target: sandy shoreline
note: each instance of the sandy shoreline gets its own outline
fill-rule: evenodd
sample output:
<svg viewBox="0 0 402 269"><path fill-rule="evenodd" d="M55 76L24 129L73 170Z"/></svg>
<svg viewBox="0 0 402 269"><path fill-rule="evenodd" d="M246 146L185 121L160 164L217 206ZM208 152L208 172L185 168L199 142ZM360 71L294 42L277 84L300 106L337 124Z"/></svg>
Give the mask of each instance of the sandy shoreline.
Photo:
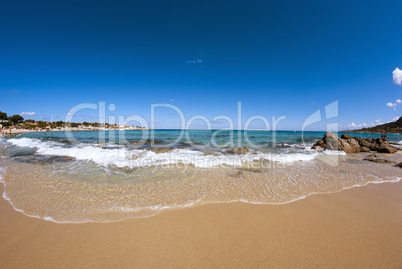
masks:
<svg viewBox="0 0 402 269"><path fill-rule="evenodd" d="M90 131L94 131L94 130L90 129L82 129L60 128L62 129L58 129L40 130L36 130L20 129L3 129L2 131L8 134L10 131L11 130L12 135L13 134L22 133L22 134L27 133L43 133L62 132L75 132ZM141 129L143 130L135 129L128 129L125 131L138 131L149 130L147 129ZM120 130L118 129L108 129L109 131L116 130ZM101 130L95 130L96 132L99 132Z"/></svg>
<svg viewBox="0 0 402 269"><path fill-rule="evenodd" d="M181 268L187 267L206 268L226 267L235 268L292 267L341 267L376 268L401 268L402 261L402 182L393 183L372 184L331 194L314 195L305 199L285 205L255 205L242 203L214 204L161 213L153 218L135 219L112 223L59 224L28 217L14 210L6 200L0 199L0 268L79 267L110 267Z"/></svg>

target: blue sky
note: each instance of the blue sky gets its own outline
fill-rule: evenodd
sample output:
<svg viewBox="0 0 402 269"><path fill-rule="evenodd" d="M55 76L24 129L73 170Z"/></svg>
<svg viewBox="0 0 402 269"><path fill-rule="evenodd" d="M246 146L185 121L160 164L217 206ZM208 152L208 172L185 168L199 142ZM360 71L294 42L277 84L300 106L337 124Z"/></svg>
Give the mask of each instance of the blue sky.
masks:
<svg viewBox="0 0 402 269"><path fill-rule="evenodd" d="M402 1L205 1L76 1L61 1L0 1L0 109L10 115L24 113L24 117L39 120L64 120L71 108L79 104L104 102L117 106L113 112L107 111L110 116L140 115L150 124L151 104L162 103L174 105L183 112L186 120L196 115L202 115L213 121L213 128L227 127L225 123L212 120L216 116L225 115L237 122L237 102L242 102L242 122L257 114L265 117L272 125L272 117L287 116L278 125L277 129L300 130L305 120L314 112L338 100L338 117L320 121L308 127L312 130L325 130L327 124L338 122L344 130L365 123L389 122L402 114L402 86L395 84L402 75L398 72L393 82L393 71L398 67L402 70L402 26L400 22ZM155 128L179 128L178 113L168 108L155 109ZM74 114L74 121L96 121L97 110L83 109ZM256 120L249 126L262 129L262 121ZM203 128L202 122L194 121L193 128Z"/></svg>

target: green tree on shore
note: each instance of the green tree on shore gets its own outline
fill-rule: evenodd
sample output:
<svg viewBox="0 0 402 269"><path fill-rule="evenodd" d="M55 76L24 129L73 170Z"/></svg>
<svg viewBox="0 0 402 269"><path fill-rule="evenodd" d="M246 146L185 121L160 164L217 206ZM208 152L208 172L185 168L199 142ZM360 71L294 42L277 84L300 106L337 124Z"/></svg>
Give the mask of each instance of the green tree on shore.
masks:
<svg viewBox="0 0 402 269"><path fill-rule="evenodd" d="M48 125L47 122L43 121L37 121L37 127L44 129L42 128L44 128Z"/></svg>
<svg viewBox="0 0 402 269"><path fill-rule="evenodd" d="M21 116L17 114L15 115L14 115L8 118L14 125L18 123L23 122L24 118Z"/></svg>
<svg viewBox="0 0 402 269"><path fill-rule="evenodd" d="M7 113L0 111L0 120L1 122L8 119L7 114Z"/></svg>

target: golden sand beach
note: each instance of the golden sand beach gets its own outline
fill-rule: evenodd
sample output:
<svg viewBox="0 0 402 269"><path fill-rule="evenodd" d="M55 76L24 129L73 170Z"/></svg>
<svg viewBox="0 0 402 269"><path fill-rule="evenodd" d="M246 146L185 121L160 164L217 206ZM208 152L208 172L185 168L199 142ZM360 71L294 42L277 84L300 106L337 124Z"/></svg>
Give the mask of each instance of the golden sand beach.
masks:
<svg viewBox="0 0 402 269"><path fill-rule="evenodd" d="M276 268L304 267L337 268L402 268L402 182L394 183L370 184L364 187L354 188L331 194L314 195L298 201L282 205L255 205L242 203L214 204L161 213L153 217L109 223L60 224L28 217L14 210L6 200L0 199L0 268L75 268L79 267L92 268Z"/></svg>

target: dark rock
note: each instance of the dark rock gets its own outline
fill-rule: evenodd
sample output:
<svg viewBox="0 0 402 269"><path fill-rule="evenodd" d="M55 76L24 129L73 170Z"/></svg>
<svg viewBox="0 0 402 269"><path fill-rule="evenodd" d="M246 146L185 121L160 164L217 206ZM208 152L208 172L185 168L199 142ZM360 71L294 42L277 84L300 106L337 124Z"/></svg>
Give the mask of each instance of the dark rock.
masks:
<svg viewBox="0 0 402 269"><path fill-rule="evenodd" d="M383 159L366 158L365 158L363 160L374 162L379 163L396 163L394 162L389 160Z"/></svg>
<svg viewBox="0 0 402 269"><path fill-rule="evenodd" d="M323 149L325 148L325 144L323 140L321 140L323 139L319 140L313 145L311 149Z"/></svg>
<svg viewBox="0 0 402 269"><path fill-rule="evenodd" d="M342 139L348 140L353 138L349 135L347 134L346 134L342 134L341 136L341 140Z"/></svg>
<svg viewBox="0 0 402 269"><path fill-rule="evenodd" d="M397 148L392 146L388 144L381 144L378 151L382 153L393 153L397 152Z"/></svg>
<svg viewBox="0 0 402 269"><path fill-rule="evenodd" d="M378 138L374 138L372 141L371 146L370 144L370 149L374 151L379 151L380 146L383 142Z"/></svg>
<svg viewBox="0 0 402 269"><path fill-rule="evenodd" d="M379 144L377 144L373 142L370 146L370 148L369 146L370 150L374 151L378 151L379 149Z"/></svg>
<svg viewBox="0 0 402 269"><path fill-rule="evenodd" d="M360 151L363 152L370 152L370 148L363 146L361 148L360 146Z"/></svg>
<svg viewBox="0 0 402 269"><path fill-rule="evenodd" d="M359 141L359 145L362 147L370 148L371 144L371 142L369 142L364 139L363 139Z"/></svg>
<svg viewBox="0 0 402 269"><path fill-rule="evenodd" d="M380 146L383 145L388 145L389 143L385 141L380 140L379 142L378 142Z"/></svg>
<svg viewBox="0 0 402 269"><path fill-rule="evenodd" d="M397 164L394 166L397 167L402 168L402 162L401 162Z"/></svg>

